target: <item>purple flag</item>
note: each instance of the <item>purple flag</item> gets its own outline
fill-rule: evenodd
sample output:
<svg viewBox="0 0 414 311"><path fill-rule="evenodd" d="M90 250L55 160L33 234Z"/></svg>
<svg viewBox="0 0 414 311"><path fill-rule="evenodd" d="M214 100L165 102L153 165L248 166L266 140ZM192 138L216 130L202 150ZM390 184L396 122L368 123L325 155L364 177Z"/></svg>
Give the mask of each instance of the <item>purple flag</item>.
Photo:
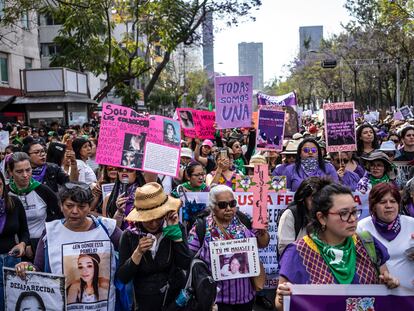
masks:
<svg viewBox="0 0 414 311"><path fill-rule="evenodd" d="M267 95L263 93L258 93L257 96L258 105L266 105L287 106L296 106L297 102L296 100L296 96L295 92L291 92L280 96L273 96Z"/></svg>
<svg viewBox="0 0 414 311"><path fill-rule="evenodd" d="M223 129L228 128L251 127L252 117L253 76L229 76L227 77L216 77L215 82L216 117L216 121L218 128Z"/></svg>

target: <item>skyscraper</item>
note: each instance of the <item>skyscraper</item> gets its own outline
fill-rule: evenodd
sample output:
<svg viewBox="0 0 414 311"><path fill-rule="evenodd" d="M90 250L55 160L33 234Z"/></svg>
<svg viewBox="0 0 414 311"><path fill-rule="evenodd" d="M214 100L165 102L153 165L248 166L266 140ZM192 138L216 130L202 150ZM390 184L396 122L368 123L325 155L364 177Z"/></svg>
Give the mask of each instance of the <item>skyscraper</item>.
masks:
<svg viewBox="0 0 414 311"><path fill-rule="evenodd" d="M214 31L213 21L213 17L212 12L207 13L204 21L202 25L203 41L203 69L206 70L209 76L213 76L214 72L214 36L213 29Z"/></svg>
<svg viewBox="0 0 414 311"><path fill-rule="evenodd" d="M253 87L255 90L259 90L263 89L264 80L263 75L263 43L255 43L253 42L249 43L243 42L238 44L239 75L253 75Z"/></svg>
<svg viewBox="0 0 414 311"><path fill-rule="evenodd" d="M319 52L321 42L323 38L323 26L305 26L299 28L300 44L299 43L300 49L300 59L305 59L309 53Z"/></svg>

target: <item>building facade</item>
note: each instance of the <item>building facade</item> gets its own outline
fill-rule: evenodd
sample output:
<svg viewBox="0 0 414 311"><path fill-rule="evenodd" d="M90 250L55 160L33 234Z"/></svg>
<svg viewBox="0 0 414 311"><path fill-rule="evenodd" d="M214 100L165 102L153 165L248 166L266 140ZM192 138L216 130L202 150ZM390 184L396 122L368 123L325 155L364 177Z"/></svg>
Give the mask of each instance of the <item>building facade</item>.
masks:
<svg viewBox="0 0 414 311"><path fill-rule="evenodd" d="M263 43L255 43L253 42L249 43L243 42L238 44L239 75L253 75L253 87L255 90L259 90L263 89L264 84L263 67Z"/></svg>

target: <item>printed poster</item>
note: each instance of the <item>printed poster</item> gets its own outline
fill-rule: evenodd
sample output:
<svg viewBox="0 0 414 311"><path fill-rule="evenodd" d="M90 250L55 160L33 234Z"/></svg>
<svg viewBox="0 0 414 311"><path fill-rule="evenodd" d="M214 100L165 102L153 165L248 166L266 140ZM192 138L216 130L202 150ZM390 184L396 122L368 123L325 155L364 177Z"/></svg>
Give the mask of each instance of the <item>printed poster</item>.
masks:
<svg viewBox="0 0 414 311"><path fill-rule="evenodd" d="M401 114L404 120L411 118L414 118L414 116L411 110L408 106L404 106L402 107L398 110Z"/></svg>
<svg viewBox="0 0 414 311"><path fill-rule="evenodd" d="M257 242L256 238L246 238L242 239L209 241L209 245L211 260L211 269L213 278L217 281L241 278L257 276L260 272L260 266L258 252Z"/></svg>
<svg viewBox="0 0 414 311"><path fill-rule="evenodd" d="M63 270L66 277L67 310L86 310L85 306L87 306L87 310L92 310L107 311L110 291L111 267L111 241L85 241L85 242L62 244L62 254ZM82 290L86 286L93 289L89 291Z"/></svg>
<svg viewBox="0 0 414 311"><path fill-rule="evenodd" d="M215 113L211 111L207 111L197 110L189 108L176 108L177 115L180 122L183 133L186 137L196 138L203 139L214 139L215 127L214 129L215 117Z"/></svg>
<svg viewBox="0 0 414 311"><path fill-rule="evenodd" d="M195 138L196 136L194 116L194 109L190 108L176 108L177 112L178 118L180 122L182 130L183 130L183 134L187 137Z"/></svg>
<svg viewBox="0 0 414 311"><path fill-rule="evenodd" d="M325 124L325 139L327 152L331 152L352 151L356 150L356 132L355 125L354 102L346 102L342 103L329 103L323 105Z"/></svg>
<svg viewBox="0 0 414 311"><path fill-rule="evenodd" d="M392 310L405 311L413 310L414 302L414 292L402 287L390 290L384 285L338 285L292 285L292 296L284 296L284 311L329 311L333 310L354 311L388 311Z"/></svg>
<svg viewBox="0 0 414 311"><path fill-rule="evenodd" d="M285 112L281 109L264 107L259 110L258 123L258 132L256 138L256 145L258 150L266 150L283 151L283 141L285 125Z"/></svg>
<svg viewBox="0 0 414 311"><path fill-rule="evenodd" d="M300 110L297 105L297 101L295 92L291 92L280 96L273 96L267 95L263 93L258 93L257 98L258 106L276 106L281 107L285 112L285 122L284 137L285 139L290 138L299 131L300 117Z"/></svg>
<svg viewBox="0 0 414 311"><path fill-rule="evenodd" d="M9 132L7 131L0 131L0 149L3 153L5 150L5 149L9 144Z"/></svg>
<svg viewBox="0 0 414 311"><path fill-rule="evenodd" d="M401 186L402 187L406 185L406 184L410 179L410 171L412 167L412 162L408 161L393 161L393 164L396 166L398 174L397 175L396 180L397 184Z"/></svg>
<svg viewBox="0 0 414 311"><path fill-rule="evenodd" d="M96 158L97 163L112 166L153 172L175 177L179 174L179 161L181 134L179 122L172 119L159 116L144 116L127 107L120 106L107 103L103 105L100 132Z"/></svg>
<svg viewBox="0 0 414 311"><path fill-rule="evenodd" d="M16 273L14 269L3 267L4 277L5 305L5 311L35 310L54 311L62 311L66 310L65 285L65 277L57 275L39 272L26 272L27 277L23 281Z"/></svg>
<svg viewBox="0 0 414 311"><path fill-rule="evenodd" d="M250 128L252 121L252 107L253 85L253 76L221 76L215 78L215 94L216 116L216 122L219 129L234 128L246 127Z"/></svg>
<svg viewBox="0 0 414 311"><path fill-rule="evenodd" d="M114 187L115 183L106 183L108 184L103 184L101 185L102 193L102 198L104 198L109 195L112 191Z"/></svg>
<svg viewBox="0 0 414 311"><path fill-rule="evenodd" d="M293 200L295 193L290 191L284 192L273 192L269 191L267 199L267 207L270 242L268 246L263 249L259 249L259 257L264 266L266 274L266 279L265 288L276 288L278 282L279 272L277 256L277 221L280 211L286 208ZM254 201L254 194L251 192L235 192L236 197L240 211L252 216L252 212ZM355 202L357 202L359 209L362 209L362 214L360 219L369 216L368 198L369 194L353 193ZM208 204L208 192L186 192L187 199L194 204ZM184 202L184 198L181 198Z"/></svg>

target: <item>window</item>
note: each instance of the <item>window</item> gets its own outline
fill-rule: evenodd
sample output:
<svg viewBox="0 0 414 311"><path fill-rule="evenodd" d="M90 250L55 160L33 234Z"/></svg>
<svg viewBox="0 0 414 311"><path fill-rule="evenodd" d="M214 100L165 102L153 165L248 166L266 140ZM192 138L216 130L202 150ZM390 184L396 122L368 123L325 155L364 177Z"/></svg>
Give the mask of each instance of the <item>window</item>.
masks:
<svg viewBox="0 0 414 311"><path fill-rule="evenodd" d="M32 67L32 59L30 58L25 58L25 69L31 69Z"/></svg>
<svg viewBox="0 0 414 311"><path fill-rule="evenodd" d="M50 43L45 43L41 44L41 56L44 57L51 57L57 54L59 54L59 48L56 44Z"/></svg>
<svg viewBox="0 0 414 311"><path fill-rule="evenodd" d="M4 16L4 4L5 0L0 0L0 18L1 20Z"/></svg>
<svg viewBox="0 0 414 311"><path fill-rule="evenodd" d="M8 74L8 58L7 54L0 54L0 82L7 83L8 83L9 79Z"/></svg>
<svg viewBox="0 0 414 311"><path fill-rule="evenodd" d="M62 23L60 19L53 16L53 15L49 13L45 15L44 14L44 18L46 25L50 26L53 25L61 25Z"/></svg>
<svg viewBox="0 0 414 311"><path fill-rule="evenodd" d="M22 15L21 20L23 29L28 30L30 29L30 23L29 16L28 12L26 12L22 13Z"/></svg>

